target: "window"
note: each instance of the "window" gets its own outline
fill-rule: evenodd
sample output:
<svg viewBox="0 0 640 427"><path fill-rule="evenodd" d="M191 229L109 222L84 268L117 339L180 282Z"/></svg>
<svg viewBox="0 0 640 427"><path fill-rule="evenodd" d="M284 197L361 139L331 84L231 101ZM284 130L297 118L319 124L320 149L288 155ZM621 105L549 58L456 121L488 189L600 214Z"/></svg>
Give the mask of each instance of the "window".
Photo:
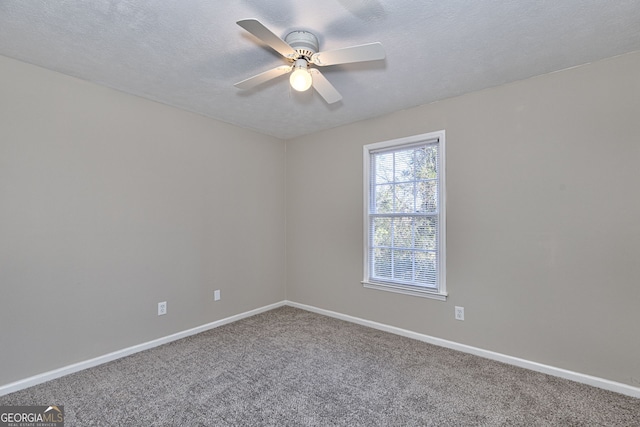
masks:
<svg viewBox="0 0 640 427"><path fill-rule="evenodd" d="M426 134L368 145L364 146L364 238L364 287L446 300L445 275L445 171L444 151L445 135L444 130Z"/></svg>

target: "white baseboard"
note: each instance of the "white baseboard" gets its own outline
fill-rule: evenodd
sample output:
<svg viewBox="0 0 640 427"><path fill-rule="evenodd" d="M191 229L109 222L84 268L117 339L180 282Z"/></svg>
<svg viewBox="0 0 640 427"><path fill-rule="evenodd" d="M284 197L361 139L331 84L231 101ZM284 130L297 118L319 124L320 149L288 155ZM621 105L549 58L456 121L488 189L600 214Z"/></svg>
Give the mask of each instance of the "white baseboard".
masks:
<svg viewBox="0 0 640 427"><path fill-rule="evenodd" d="M187 330L130 347L40 374L21 380L0 386L0 396L24 389L38 384L105 363L142 351L149 349L227 324L264 312L286 305L399 335L436 345L471 354L558 377L567 379L630 396L640 398L640 388L609 380L551 366L442 339L400 328L291 301L286 300L269 305L232 316Z"/></svg>
<svg viewBox="0 0 640 427"><path fill-rule="evenodd" d="M193 335L227 324L270 310L286 305L284 301L276 303L245 312L187 330L130 347L60 368L40 374L21 380L0 386L0 396L24 389L44 382L99 365L136 353Z"/></svg>
<svg viewBox="0 0 640 427"><path fill-rule="evenodd" d="M286 300L285 304L289 306L320 314L403 336L439 346L444 347L512 365L551 375L630 396L640 398L640 388L625 384L589 375L563 369L511 356L471 346L426 335L400 328L315 307Z"/></svg>

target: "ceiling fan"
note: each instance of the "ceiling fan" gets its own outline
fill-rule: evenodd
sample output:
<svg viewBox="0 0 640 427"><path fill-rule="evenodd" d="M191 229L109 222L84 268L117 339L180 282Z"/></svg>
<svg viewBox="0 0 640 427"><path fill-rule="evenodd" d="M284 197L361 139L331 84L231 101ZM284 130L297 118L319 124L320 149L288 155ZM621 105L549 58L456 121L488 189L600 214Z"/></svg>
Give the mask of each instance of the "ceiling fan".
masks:
<svg viewBox="0 0 640 427"><path fill-rule="evenodd" d="M283 40L257 20L252 19L238 21L237 24L282 55L290 64L277 67L239 82L233 85L241 89L250 89L265 82L290 72L290 83L293 89L300 91L306 91L312 86L325 101L330 104L340 101L342 97L332 84L315 68L311 68L310 65L325 66L385 59L385 52L381 44L377 42L328 51L319 52L319 45L317 37L308 31L294 31L288 34Z"/></svg>

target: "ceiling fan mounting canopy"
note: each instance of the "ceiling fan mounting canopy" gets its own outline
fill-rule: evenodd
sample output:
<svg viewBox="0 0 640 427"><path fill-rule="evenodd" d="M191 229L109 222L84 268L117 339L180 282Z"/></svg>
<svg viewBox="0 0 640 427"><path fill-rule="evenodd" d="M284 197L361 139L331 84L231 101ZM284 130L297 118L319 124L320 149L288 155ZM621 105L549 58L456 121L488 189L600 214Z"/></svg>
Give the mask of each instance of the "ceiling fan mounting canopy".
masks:
<svg viewBox="0 0 640 427"><path fill-rule="evenodd" d="M253 19L245 19L236 23L284 57L290 64L277 67L236 83L235 86L241 89L251 89L265 82L285 74L292 73L290 81L293 88L302 92L312 86L319 95L329 104L340 101L342 97L332 84L328 81L318 69L309 67L310 63L317 66L326 66L366 61L381 60L385 58L385 53L381 43L377 42L328 51L320 52L318 38L313 34L307 31L291 31L283 40L257 20Z"/></svg>
<svg viewBox="0 0 640 427"><path fill-rule="evenodd" d="M305 31L293 31L285 37L284 41L290 45L300 56L305 57L308 61L319 49L319 45L317 37L312 33Z"/></svg>

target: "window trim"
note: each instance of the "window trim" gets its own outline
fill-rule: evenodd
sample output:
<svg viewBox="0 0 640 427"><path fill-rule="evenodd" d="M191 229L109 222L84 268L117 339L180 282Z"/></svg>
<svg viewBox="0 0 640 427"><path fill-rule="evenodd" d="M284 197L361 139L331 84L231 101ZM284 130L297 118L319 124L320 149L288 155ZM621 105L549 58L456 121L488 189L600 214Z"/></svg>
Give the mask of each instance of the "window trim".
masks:
<svg viewBox="0 0 640 427"><path fill-rule="evenodd" d="M445 130L433 132L369 144L363 146L363 247L364 251L363 262L363 279L361 283L367 288L446 301L448 295L446 291L446 191ZM399 284L372 280L369 273L370 262L369 257L369 242L371 187L371 153L377 151L392 148L408 147L431 141L437 140L439 145L438 154L438 275L438 289L422 289L417 286Z"/></svg>

